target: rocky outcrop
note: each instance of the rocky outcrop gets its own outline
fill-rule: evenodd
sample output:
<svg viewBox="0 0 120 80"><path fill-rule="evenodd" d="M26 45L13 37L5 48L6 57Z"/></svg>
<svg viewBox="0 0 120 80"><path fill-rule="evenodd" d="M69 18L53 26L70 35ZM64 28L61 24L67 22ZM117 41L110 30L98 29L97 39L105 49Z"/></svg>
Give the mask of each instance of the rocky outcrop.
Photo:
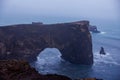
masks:
<svg viewBox="0 0 120 80"><path fill-rule="evenodd" d="M39 25L33 24L25 24L6 26L1 26L0 29L0 59L24 59L28 61L32 61L36 60L36 57L43 49L48 48L58 48L60 51L62 55L61 57L66 60L72 63L82 64L89 65L93 64L93 60L92 45L91 36L88 29L89 23L89 21L80 21L76 23L70 23L52 24L48 24L50 25L44 24Z"/></svg>
<svg viewBox="0 0 120 80"><path fill-rule="evenodd" d="M90 29L88 30L94 33L100 33L100 30L99 32L96 26L89 25L88 29Z"/></svg>
<svg viewBox="0 0 120 80"><path fill-rule="evenodd" d="M0 80L73 80L68 77L61 75L54 74L50 74L44 75L39 73L33 68L31 68L29 64L28 63L28 62L21 60L4 60L0 61ZM89 78L86 78L82 79L74 79L77 80L101 80L103 79Z"/></svg>
<svg viewBox="0 0 120 80"><path fill-rule="evenodd" d="M88 30L94 33L100 33L100 32L97 28L97 27L92 25L88 25ZM89 21L75 21L77 22L73 22L71 23L83 25L85 24L89 24Z"/></svg>

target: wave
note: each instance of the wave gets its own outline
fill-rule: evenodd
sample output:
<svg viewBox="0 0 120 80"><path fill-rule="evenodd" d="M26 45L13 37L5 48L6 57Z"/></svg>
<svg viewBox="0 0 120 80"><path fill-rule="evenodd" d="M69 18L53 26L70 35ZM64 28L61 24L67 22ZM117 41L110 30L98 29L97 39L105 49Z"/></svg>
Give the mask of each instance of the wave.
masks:
<svg viewBox="0 0 120 80"><path fill-rule="evenodd" d="M112 56L111 57L110 53L107 52L106 55L100 55L99 52L95 52L94 55L95 66L97 64L105 63L104 64L116 65L120 66L120 63L116 62Z"/></svg>
<svg viewBox="0 0 120 80"><path fill-rule="evenodd" d="M108 39L111 39L111 40L117 40L117 41L120 41L120 37L119 34L106 34L107 32L100 32L100 34L104 35L103 37ZM105 35L104 34L105 34Z"/></svg>
<svg viewBox="0 0 120 80"><path fill-rule="evenodd" d="M42 65L46 63L47 63L47 65L51 64L55 64L55 63L60 61L61 60L61 56L60 58L61 54L58 49L54 48L47 48L41 52L37 57L37 62L35 62Z"/></svg>
<svg viewBox="0 0 120 80"><path fill-rule="evenodd" d="M44 74L49 73L57 73L57 70L55 69L59 68L59 64L61 61L61 56L60 58L61 54L59 50L55 48L47 48L43 50L37 57L37 61L35 62L35 66L37 70Z"/></svg>
<svg viewBox="0 0 120 80"><path fill-rule="evenodd" d="M100 34L96 34L98 35L100 35L104 38L114 40L120 41L120 37L119 34L113 34L102 31L101 30ZM99 36L99 37L100 37L101 36Z"/></svg>
<svg viewBox="0 0 120 80"><path fill-rule="evenodd" d="M102 32L104 31L100 32L100 34L106 34L106 32Z"/></svg>

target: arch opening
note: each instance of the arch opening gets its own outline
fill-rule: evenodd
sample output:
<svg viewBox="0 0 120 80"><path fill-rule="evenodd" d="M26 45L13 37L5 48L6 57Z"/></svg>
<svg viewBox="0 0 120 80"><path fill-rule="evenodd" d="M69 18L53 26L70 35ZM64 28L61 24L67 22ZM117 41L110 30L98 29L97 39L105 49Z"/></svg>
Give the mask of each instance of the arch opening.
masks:
<svg viewBox="0 0 120 80"><path fill-rule="evenodd" d="M37 60L34 64L35 68L39 71L41 71L39 72L45 74L48 73L52 73L50 72L55 73L56 73L56 72L55 68L57 68L53 66L57 66L58 67L60 65L61 61L65 61L61 58L61 52L56 48L46 48L38 54L37 59Z"/></svg>

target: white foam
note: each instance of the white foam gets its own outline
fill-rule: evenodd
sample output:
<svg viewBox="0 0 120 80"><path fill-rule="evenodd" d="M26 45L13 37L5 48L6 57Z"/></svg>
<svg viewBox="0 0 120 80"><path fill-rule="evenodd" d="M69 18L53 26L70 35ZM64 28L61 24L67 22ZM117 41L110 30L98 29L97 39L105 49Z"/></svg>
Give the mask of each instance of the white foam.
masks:
<svg viewBox="0 0 120 80"><path fill-rule="evenodd" d="M100 34L106 34L106 32L100 32Z"/></svg>
<svg viewBox="0 0 120 80"><path fill-rule="evenodd" d="M94 58L95 64L103 63L106 64L116 65L120 65L120 64L116 62L112 56L111 57L110 53L107 52L106 55L100 55L99 52L95 52L94 54Z"/></svg>
<svg viewBox="0 0 120 80"><path fill-rule="evenodd" d="M56 73L57 72L56 68L59 67L61 60L62 60L60 56L61 56L61 54L59 50L55 48L47 48L41 52L37 57L37 61L35 62L35 66L38 70L39 71L43 73L44 74L51 72Z"/></svg>

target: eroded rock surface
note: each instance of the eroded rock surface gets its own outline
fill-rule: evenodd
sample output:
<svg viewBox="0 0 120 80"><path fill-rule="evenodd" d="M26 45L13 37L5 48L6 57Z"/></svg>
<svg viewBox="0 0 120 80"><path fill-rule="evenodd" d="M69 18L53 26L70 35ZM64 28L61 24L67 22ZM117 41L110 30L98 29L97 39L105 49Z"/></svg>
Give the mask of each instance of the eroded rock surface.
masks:
<svg viewBox="0 0 120 80"><path fill-rule="evenodd" d="M89 21L78 21L80 22L72 23L74 22L70 23L52 24L48 24L50 25L44 24L39 25L33 24L22 24L18 25L2 26L0 28L0 59L24 59L30 62L31 61L35 61L37 56L43 49L48 48L58 48L60 51L62 55L61 57L66 60L73 63L89 65L93 64L93 60L92 45L91 36L88 29L89 23Z"/></svg>

